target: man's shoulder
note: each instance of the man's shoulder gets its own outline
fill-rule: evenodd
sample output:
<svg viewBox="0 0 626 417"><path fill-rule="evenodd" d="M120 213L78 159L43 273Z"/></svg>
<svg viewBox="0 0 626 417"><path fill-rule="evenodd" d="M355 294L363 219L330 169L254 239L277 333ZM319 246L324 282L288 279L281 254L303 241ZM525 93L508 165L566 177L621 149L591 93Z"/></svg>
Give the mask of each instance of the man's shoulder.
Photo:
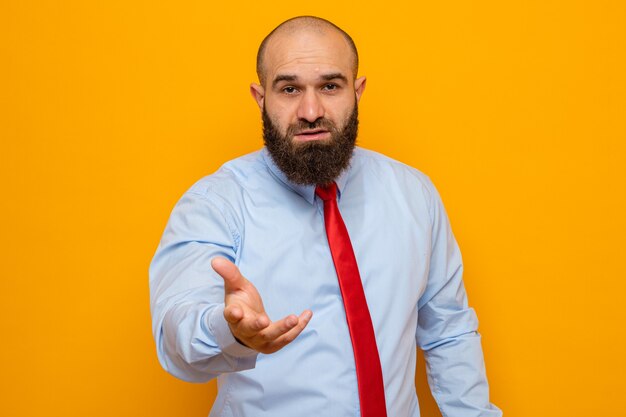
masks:
<svg viewBox="0 0 626 417"><path fill-rule="evenodd" d="M205 176L192 185L188 192L202 196L207 196L211 194L226 196L240 192L246 182L257 180L263 177L262 173L267 171L267 166L264 162L260 150L259 150L240 156L225 163L215 172Z"/></svg>
<svg viewBox="0 0 626 417"><path fill-rule="evenodd" d="M392 195L395 199L405 201L412 207L428 207L429 212L438 197L437 189L427 174L407 164L375 151L359 148L355 152L355 157L352 169L355 177L367 184L366 188L374 195Z"/></svg>
<svg viewBox="0 0 626 417"><path fill-rule="evenodd" d="M386 177L392 176L395 180L415 181L427 188L432 187L432 183L429 177L420 170L405 163L378 152L364 148L356 147L354 153L353 168L366 171L372 175Z"/></svg>

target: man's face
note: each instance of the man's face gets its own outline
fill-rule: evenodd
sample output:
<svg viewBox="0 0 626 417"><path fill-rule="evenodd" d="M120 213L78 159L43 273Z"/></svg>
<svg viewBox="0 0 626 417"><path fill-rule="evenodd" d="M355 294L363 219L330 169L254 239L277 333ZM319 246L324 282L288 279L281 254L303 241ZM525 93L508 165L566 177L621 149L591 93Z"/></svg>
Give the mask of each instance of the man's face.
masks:
<svg viewBox="0 0 626 417"><path fill-rule="evenodd" d="M274 160L291 181L302 184L324 184L333 181L348 165L355 143L358 123L357 116L357 105L365 85L365 77L354 80L353 67L353 55L346 41L340 33L332 30L299 30L294 32L277 34L268 43L265 53L264 66L265 82L263 86L252 84L251 91L263 113L265 143Z"/></svg>

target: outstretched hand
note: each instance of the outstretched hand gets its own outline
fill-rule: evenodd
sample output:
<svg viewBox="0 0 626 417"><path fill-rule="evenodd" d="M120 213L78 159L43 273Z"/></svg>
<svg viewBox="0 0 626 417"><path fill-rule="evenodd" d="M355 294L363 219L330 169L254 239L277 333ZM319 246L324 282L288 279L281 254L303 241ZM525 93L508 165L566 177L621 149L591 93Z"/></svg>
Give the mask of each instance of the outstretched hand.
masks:
<svg viewBox="0 0 626 417"><path fill-rule="evenodd" d="M225 301L224 316L234 337L243 344L261 353L272 353L279 350L294 340L306 326L312 317L312 313L309 309L304 311L298 316L293 314L275 322L271 322L264 309L262 300L255 286L242 275L236 265L224 258L213 258L211 263L212 267L224 279Z"/></svg>

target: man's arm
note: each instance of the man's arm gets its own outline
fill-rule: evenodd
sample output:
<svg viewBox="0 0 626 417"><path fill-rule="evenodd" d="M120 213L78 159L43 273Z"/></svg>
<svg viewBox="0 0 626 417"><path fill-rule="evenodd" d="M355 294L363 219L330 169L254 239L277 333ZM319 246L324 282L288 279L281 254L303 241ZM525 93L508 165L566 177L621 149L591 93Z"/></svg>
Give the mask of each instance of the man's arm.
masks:
<svg viewBox="0 0 626 417"><path fill-rule="evenodd" d="M501 411L489 402L489 389L486 376L477 318L473 309L469 307L462 277L463 267L460 251L451 230L446 213L438 193L431 183L431 196L432 250L427 288L419 302L417 342L424 352L429 384L434 397L443 415L447 417L494 417L502 415Z"/></svg>
<svg viewBox="0 0 626 417"><path fill-rule="evenodd" d="M260 296L252 284L242 276L234 264L240 244L240 235L235 217L230 215L223 201L218 198L210 199L204 195L188 191L174 208L150 268L150 287L153 328L158 357L164 369L178 378L193 382L204 382L224 373L250 369L255 367L257 352L270 353L278 350L295 338L310 320L310 311L303 312L299 317L292 315L273 323L265 313Z"/></svg>

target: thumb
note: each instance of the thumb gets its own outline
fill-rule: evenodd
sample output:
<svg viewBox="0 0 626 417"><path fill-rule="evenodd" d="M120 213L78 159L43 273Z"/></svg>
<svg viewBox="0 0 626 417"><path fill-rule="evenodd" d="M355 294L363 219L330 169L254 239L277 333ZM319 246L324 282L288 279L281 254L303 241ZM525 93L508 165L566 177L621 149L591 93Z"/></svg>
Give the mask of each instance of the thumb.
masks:
<svg viewBox="0 0 626 417"><path fill-rule="evenodd" d="M226 258L220 257L216 257L211 262L212 268L223 278L226 292L233 291L241 288L245 284L246 280L240 272L237 266Z"/></svg>

